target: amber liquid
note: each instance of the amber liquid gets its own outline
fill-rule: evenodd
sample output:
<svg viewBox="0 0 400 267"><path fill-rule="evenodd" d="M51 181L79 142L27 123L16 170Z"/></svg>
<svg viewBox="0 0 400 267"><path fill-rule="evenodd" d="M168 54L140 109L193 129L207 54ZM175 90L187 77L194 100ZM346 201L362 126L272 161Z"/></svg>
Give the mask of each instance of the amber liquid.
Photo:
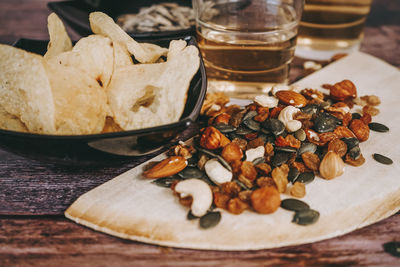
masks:
<svg viewBox="0 0 400 267"><path fill-rule="evenodd" d="M330 54L341 52L350 52L358 49L363 36L363 30L367 16L369 13L372 0L306 0L306 2L299 28L298 45L298 53L300 50L329 51L333 52Z"/></svg>
<svg viewBox="0 0 400 267"><path fill-rule="evenodd" d="M255 95L268 91L271 85L278 83L288 83L289 64L294 56L294 50L296 42L296 23L293 18L289 19L286 24L281 27L275 27L269 28L263 25L264 21L259 23L260 28L249 29L238 26L232 27L227 26L221 27L221 21L229 20L220 15L216 20L198 25L197 30L197 38L199 47L206 67L207 75L209 82L209 89L219 91L223 91L230 96L244 98L250 98Z"/></svg>

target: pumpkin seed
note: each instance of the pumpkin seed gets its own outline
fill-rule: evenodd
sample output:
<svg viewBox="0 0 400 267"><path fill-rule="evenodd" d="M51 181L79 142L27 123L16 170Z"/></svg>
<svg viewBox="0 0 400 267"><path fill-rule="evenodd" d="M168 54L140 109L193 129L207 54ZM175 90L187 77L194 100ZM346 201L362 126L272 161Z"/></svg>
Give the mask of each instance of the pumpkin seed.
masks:
<svg viewBox="0 0 400 267"><path fill-rule="evenodd" d="M230 133L236 131L237 128L233 126L228 124L219 123L217 124L212 125L222 133Z"/></svg>
<svg viewBox="0 0 400 267"><path fill-rule="evenodd" d="M316 118L314 122L314 128L317 132L321 133L334 131L333 130L338 126L336 125L341 125L342 123L339 119L330 114L325 112L321 112Z"/></svg>
<svg viewBox="0 0 400 267"><path fill-rule="evenodd" d="M341 138L341 140L345 142L347 146L348 150L354 147L359 145L359 140L357 138L351 137L353 138Z"/></svg>
<svg viewBox="0 0 400 267"><path fill-rule="evenodd" d="M306 139L306 134L304 130L302 129L300 129L296 131L295 134L294 134L297 139L302 142Z"/></svg>
<svg viewBox="0 0 400 267"><path fill-rule="evenodd" d="M243 126L239 126L236 131L236 134L241 135L245 135L253 132L253 130L252 130L247 127Z"/></svg>
<svg viewBox="0 0 400 267"><path fill-rule="evenodd" d="M251 119L257 115L257 112L253 110L254 111L250 111L245 114L242 120L242 122L247 120L250 119Z"/></svg>
<svg viewBox="0 0 400 267"><path fill-rule="evenodd" d="M287 181L294 183L295 179L296 180L300 173L298 169L296 168L290 168L287 179L289 180Z"/></svg>
<svg viewBox="0 0 400 267"><path fill-rule="evenodd" d="M293 218L292 222L293 222L300 225L309 225L314 223L318 221L320 215L318 211L310 209L305 209L307 210L301 210L296 212Z"/></svg>
<svg viewBox="0 0 400 267"><path fill-rule="evenodd" d="M257 165L265 162L265 158L263 157L259 157L255 159L252 161L253 166L254 165Z"/></svg>
<svg viewBox="0 0 400 267"><path fill-rule="evenodd" d="M190 209L187 215L187 220L192 220L200 218L198 217L194 215L193 215L191 210Z"/></svg>
<svg viewBox="0 0 400 267"><path fill-rule="evenodd" d="M328 100L320 103L319 106L321 109L324 109L332 105L332 102L329 98Z"/></svg>
<svg viewBox="0 0 400 267"><path fill-rule="evenodd" d="M230 140L232 140L236 138L241 138L243 137L237 134L235 133L237 132L231 132L233 133L228 133L227 136Z"/></svg>
<svg viewBox="0 0 400 267"><path fill-rule="evenodd" d="M349 156L354 160L356 160L360 157L361 153L360 147L359 146L355 146L349 150L348 151Z"/></svg>
<svg viewBox="0 0 400 267"><path fill-rule="evenodd" d="M267 119L262 123L262 127L266 130L270 132L276 136L280 135L284 132L285 128L285 126L282 121L281 121L277 119Z"/></svg>
<svg viewBox="0 0 400 267"><path fill-rule="evenodd" d="M369 128L374 131L379 132L385 132L389 131L389 128L386 126L380 123L372 122L368 124Z"/></svg>
<svg viewBox="0 0 400 267"><path fill-rule="evenodd" d="M271 133L270 131L265 129L266 128L261 128L261 130L260 131L265 134L267 135Z"/></svg>
<svg viewBox="0 0 400 267"><path fill-rule="evenodd" d="M178 173L179 174L177 175L183 179L197 178L201 179L205 174L204 172L199 169L195 167L186 167L186 168L182 170L182 171Z"/></svg>
<svg viewBox="0 0 400 267"><path fill-rule="evenodd" d="M276 146L275 149L275 151L279 151L293 153L297 153L297 149L292 147L280 147Z"/></svg>
<svg viewBox="0 0 400 267"><path fill-rule="evenodd" d="M301 182L305 184L308 184L312 182L315 178L315 174L312 172L304 172L300 174L299 175L295 181L293 182Z"/></svg>
<svg viewBox="0 0 400 267"><path fill-rule="evenodd" d="M301 107L301 111L304 113L311 114L315 114L317 113L319 109L319 105L315 104L311 104L306 106L302 108Z"/></svg>
<svg viewBox="0 0 400 267"><path fill-rule="evenodd" d="M219 222L221 218L221 213L217 211L215 212L209 212L205 215L200 218L200 222L199 223L201 228L206 229L216 226Z"/></svg>
<svg viewBox="0 0 400 267"><path fill-rule="evenodd" d="M393 163L393 160L383 155L376 153L375 154L374 152L373 157L377 162L384 164L389 165Z"/></svg>
<svg viewBox="0 0 400 267"><path fill-rule="evenodd" d="M246 190L250 190L250 188L245 185L245 184L240 181L236 179L235 181L242 189Z"/></svg>
<svg viewBox="0 0 400 267"><path fill-rule="evenodd" d="M242 123L250 129L254 131L259 131L260 129L260 123L257 122L252 119L246 119L248 120L243 120L243 122Z"/></svg>
<svg viewBox="0 0 400 267"><path fill-rule="evenodd" d="M317 145L313 144L314 143L305 142L301 144L301 146L298 151L298 156L301 156L303 153L308 152L314 153L317 149Z"/></svg>
<svg viewBox="0 0 400 267"><path fill-rule="evenodd" d="M298 212L299 211L306 210L310 209L310 206L306 203L300 200L290 198L292 199L286 199L282 200L281 205L282 208L284 209Z"/></svg>
<svg viewBox="0 0 400 267"><path fill-rule="evenodd" d="M175 176L168 176L170 177L165 177L156 179L151 182L152 183L156 185L161 187L170 188L173 182L177 180L180 180L180 178Z"/></svg>
<svg viewBox="0 0 400 267"><path fill-rule="evenodd" d="M271 160L271 163L274 167L279 166L287 162L289 158L290 154L290 153L278 151L278 152L275 153Z"/></svg>
<svg viewBox="0 0 400 267"><path fill-rule="evenodd" d="M192 157L187 159L188 167L196 167L199 160L197 156L198 155L193 155Z"/></svg>
<svg viewBox="0 0 400 267"><path fill-rule="evenodd" d="M352 117L353 121L355 119L359 119L363 116L359 113L352 113Z"/></svg>
<svg viewBox="0 0 400 267"><path fill-rule="evenodd" d="M227 169L232 172L232 168L231 167L221 156L214 153L208 150L198 147L196 147L197 150L211 157L216 158L217 158L220 163Z"/></svg>
<svg viewBox="0 0 400 267"><path fill-rule="evenodd" d="M390 242L383 244L384 251L396 257L400 257L400 242Z"/></svg>

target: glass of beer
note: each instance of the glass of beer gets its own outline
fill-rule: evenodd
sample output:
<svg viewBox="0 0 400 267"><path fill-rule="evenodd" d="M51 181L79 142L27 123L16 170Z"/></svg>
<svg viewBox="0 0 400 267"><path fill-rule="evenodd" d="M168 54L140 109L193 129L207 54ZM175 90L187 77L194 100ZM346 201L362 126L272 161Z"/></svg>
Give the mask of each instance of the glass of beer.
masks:
<svg viewBox="0 0 400 267"><path fill-rule="evenodd" d="M256 95L269 91L272 85L279 83L288 83L289 65L294 56L298 26L305 0L193 0L193 7L195 12L197 41L206 67L208 82L208 89L212 91L222 91L231 96L241 98L250 98Z"/></svg>
<svg viewBox="0 0 400 267"><path fill-rule="evenodd" d="M305 5L299 29L298 44L296 51L296 55L300 57L318 60L325 60L331 58L334 54L341 53L350 53L358 50L363 36L363 30L366 19L370 11L372 0L305 0Z"/></svg>

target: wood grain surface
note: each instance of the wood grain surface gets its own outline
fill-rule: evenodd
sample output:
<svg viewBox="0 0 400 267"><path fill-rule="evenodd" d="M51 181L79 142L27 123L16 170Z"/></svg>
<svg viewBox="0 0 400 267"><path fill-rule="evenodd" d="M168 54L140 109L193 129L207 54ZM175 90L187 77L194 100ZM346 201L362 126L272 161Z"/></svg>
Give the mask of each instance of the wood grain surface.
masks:
<svg viewBox="0 0 400 267"><path fill-rule="evenodd" d="M126 266L130 265L141 266L205 266L240 266L279 265L284 264L304 266L315 265L363 265L400 266L400 259L383 252L382 243L400 240L400 217L399 213L383 221L341 237L306 245L269 250L233 252L197 251L190 250L165 248L123 240L105 235L75 224L65 219L61 214L79 195L141 163L148 158L135 159L119 166L87 169L74 169L37 162L0 150L0 266L42 266L71 265ZM361 50L378 57L400 68L400 1L386 0L375 0L371 13L368 18ZM19 38L48 39L47 28L47 17L50 13L44 0L0 0L0 43L11 44ZM301 68L303 60L296 58L292 64L291 78L292 82L304 75ZM67 27L68 31L74 40L80 37Z"/></svg>

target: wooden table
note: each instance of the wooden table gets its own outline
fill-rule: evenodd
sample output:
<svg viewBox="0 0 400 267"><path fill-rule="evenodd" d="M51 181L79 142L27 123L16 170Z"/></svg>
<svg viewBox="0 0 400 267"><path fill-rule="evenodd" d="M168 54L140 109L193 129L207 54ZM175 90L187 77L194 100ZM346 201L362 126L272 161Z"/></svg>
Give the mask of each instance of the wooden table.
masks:
<svg viewBox="0 0 400 267"><path fill-rule="evenodd" d="M0 266L22 265L51 266L78 265L125 266L130 265L139 266L143 265L172 266L226 266L250 266L288 264L304 266L311 265L382 265L389 266L400 265L400 259L383 252L382 244L391 241L400 241L400 213L396 214L385 220L343 236L311 244L267 250L235 252L201 251L167 248L118 239L80 226L64 218L63 212L78 196L142 162L144 158L114 167L82 169L62 167L26 159L0 150ZM396 66L400 67L400 1L375 0L365 31L365 37L361 50L376 56ZM47 39L46 19L49 11L44 0L1 0L0 5L0 43L12 44L16 39L23 37L28 38ZM296 59L293 64L292 81L300 72L301 60ZM80 38L73 30L68 29L73 39Z"/></svg>

